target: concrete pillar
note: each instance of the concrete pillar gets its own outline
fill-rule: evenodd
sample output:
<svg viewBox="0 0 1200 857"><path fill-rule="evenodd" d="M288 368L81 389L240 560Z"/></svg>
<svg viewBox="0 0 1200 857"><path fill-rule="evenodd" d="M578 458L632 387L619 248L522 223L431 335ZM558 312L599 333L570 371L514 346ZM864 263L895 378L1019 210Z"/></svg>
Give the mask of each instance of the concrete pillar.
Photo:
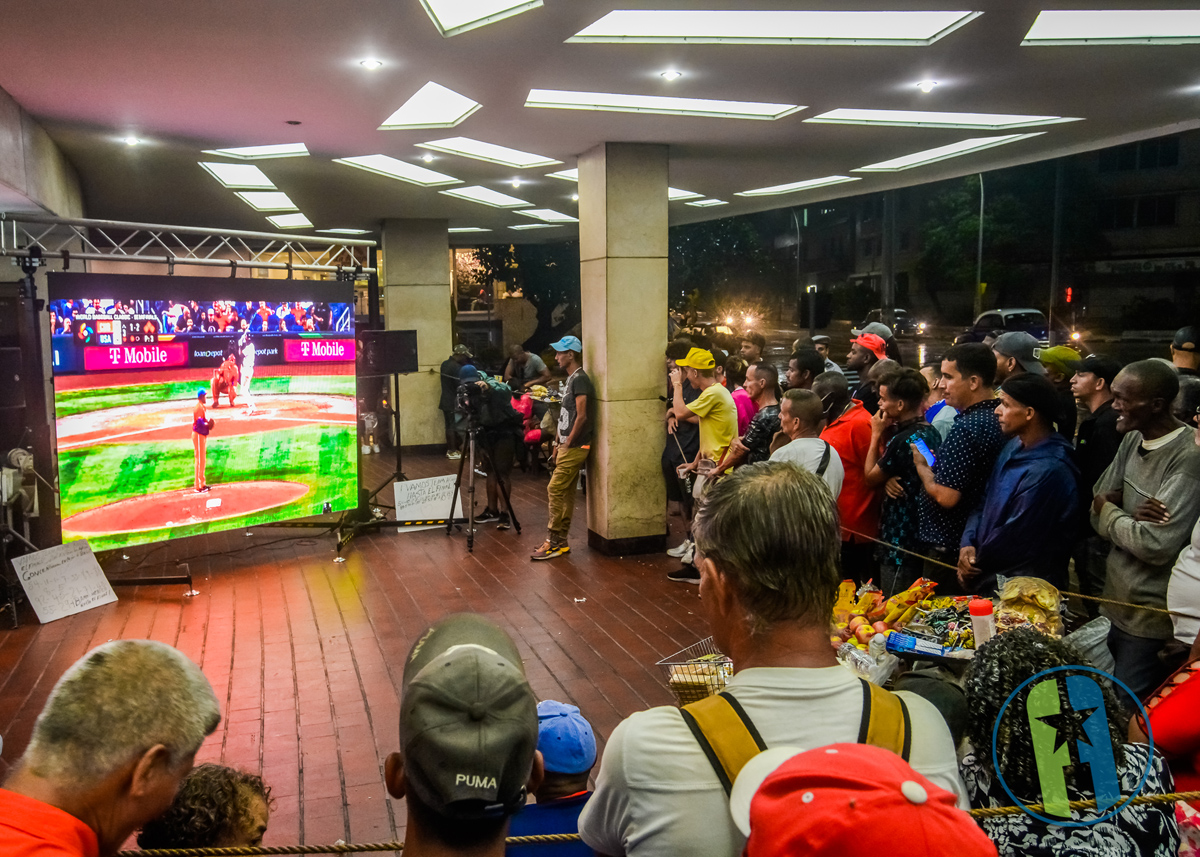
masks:
<svg viewBox="0 0 1200 857"><path fill-rule="evenodd" d="M666 432L663 427L664 353L666 330L668 256L668 149L665 145L604 143L578 157L584 365L597 389L597 432L593 441L587 481L589 545L607 554L623 554L664 550L666 537L665 494L660 462Z"/></svg>
<svg viewBox="0 0 1200 857"><path fill-rule="evenodd" d="M390 329L416 330L419 373L399 376L398 404L401 417L401 441L403 446L445 445L443 414L438 409L440 390L439 365L450 356L453 347L451 274L448 238L448 221L443 219L390 219L383 222L381 254L383 273L382 291L385 303L385 328Z"/></svg>

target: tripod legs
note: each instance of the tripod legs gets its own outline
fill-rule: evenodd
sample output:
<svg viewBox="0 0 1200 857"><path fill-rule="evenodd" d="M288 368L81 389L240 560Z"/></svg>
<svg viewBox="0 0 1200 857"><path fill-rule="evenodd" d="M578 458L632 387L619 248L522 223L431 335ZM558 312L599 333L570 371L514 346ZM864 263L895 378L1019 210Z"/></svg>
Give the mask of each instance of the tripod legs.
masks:
<svg viewBox="0 0 1200 857"><path fill-rule="evenodd" d="M477 462L487 467L490 474L495 472L494 464L487 450L478 446L477 441L479 428L469 428L466 454L460 460L447 522L447 536L452 532L455 507L459 499L464 470L467 474L467 498L464 503L467 521L467 544L469 552L473 552L473 546L475 530L475 479ZM498 488L504 507L518 535L521 533L521 526L512 507L508 490L503 481L497 477Z"/></svg>

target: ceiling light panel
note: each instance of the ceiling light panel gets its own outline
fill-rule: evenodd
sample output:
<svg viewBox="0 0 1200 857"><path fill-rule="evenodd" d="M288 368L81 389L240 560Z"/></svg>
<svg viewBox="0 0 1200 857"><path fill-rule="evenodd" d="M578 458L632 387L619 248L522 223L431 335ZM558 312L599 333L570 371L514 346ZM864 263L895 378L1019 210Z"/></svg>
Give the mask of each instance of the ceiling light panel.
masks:
<svg viewBox="0 0 1200 857"><path fill-rule="evenodd" d="M364 229L346 228L333 228L331 229L327 229L317 230L317 232L328 234L351 235L356 235L369 234L369 230Z"/></svg>
<svg viewBox="0 0 1200 857"><path fill-rule="evenodd" d="M272 216L267 218L270 222L278 228L285 229L311 228L312 224L303 213L297 213L293 214L288 214Z"/></svg>
<svg viewBox="0 0 1200 857"><path fill-rule="evenodd" d="M1200 10L1189 9L1169 10L1095 10L1041 11L1022 43L1026 46L1037 45L1175 44L1200 43Z"/></svg>
<svg viewBox="0 0 1200 857"><path fill-rule="evenodd" d="M669 201L679 201L702 198L703 194L693 192L670 187L668 187L668 197Z"/></svg>
<svg viewBox="0 0 1200 857"><path fill-rule="evenodd" d="M525 106L530 107L695 116L723 118L775 120L806 108L800 105L658 96L534 89L529 92Z"/></svg>
<svg viewBox="0 0 1200 857"><path fill-rule="evenodd" d="M455 137L417 144L419 147L511 167L524 168L547 166L561 163L561 161L546 157L464 137Z"/></svg>
<svg viewBox="0 0 1200 857"><path fill-rule="evenodd" d="M515 230L528 230L539 229L558 228L561 224L548 224L543 223L539 224L525 224L513 225L508 228Z"/></svg>
<svg viewBox="0 0 1200 857"><path fill-rule="evenodd" d="M853 172L896 172L918 167L975 152L1041 135L1046 132L1031 133L968 139L951 144L915 153L855 169Z"/></svg>
<svg viewBox="0 0 1200 857"><path fill-rule="evenodd" d="M722 44L925 45L929 45L983 13L967 11L806 11L788 10L766 11L742 10L619 10L611 12L566 41L571 42L606 42Z"/></svg>
<svg viewBox="0 0 1200 857"><path fill-rule="evenodd" d="M719 199L711 198L698 200L685 203L690 206L703 208L720 206L729 204L727 202Z"/></svg>
<svg viewBox="0 0 1200 857"><path fill-rule="evenodd" d="M459 179L381 154L338 159L334 162L424 187L436 187L462 183Z"/></svg>
<svg viewBox="0 0 1200 857"><path fill-rule="evenodd" d="M578 218L550 209L526 209L515 212L518 214L538 219L548 223L573 223L578 222Z"/></svg>
<svg viewBox="0 0 1200 857"><path fill-rule="evenodd" d="M435 82L430 81L423 86L379 126L378 130L420 129L450 127L456 126L482 106L477 102Z"/></svg>
<svg viewBox="0 0 1200 857"><path fill-rule="evenodd" d="M563 170L547 174L547 177L551 177L567 181L574 182L578 182L578 169L571 169L569 170Z"/></svg>
<svg viewBox="0 0 1200 857"><path fill-rule="evenodd" d="M499 208L518 208L532 205L531 203L482 186L470 186L451 190L438 191L446 195Z"/></svg>
<svg viewBox="0 0 1200 857"><path fill-rule="evenodd" d="M999 130L1081 121L1079 118L1048 116L1003 114L861 109L836 109L805 120L812 123L871 125Z"/></svg>
<svg viewBox="0 0 1200 857"><path fill-rule="evenodd" d="M293 144L286 144L206 150L203 153L247 160L282 158L308 156L309 152L303 142Z"/></svg>
<svg viewBox="0 0 1200 857"><path fill-rule="evenodd" d="M421 4L443 37L451 37L522 13L542 6L542 0L421 0Z"/></svg>
<svg viewBox="0 0 1200 857"><path fill-rule="evenodd" d="M491 232L492 230L488 228L474 227L452 227L448 229L449 233L459 234Z"/></svg>
<svg viewBox="0 0 1200 857"><path fill-rule="evenodd" d="M857 177L834 175L825 177L739 192L735 195L745 197L751 197L775 195L796 192L861 180Z"/></svg>
<svg viewBox="0 0 1200 857"><path fill-rule="evenodd" d="M299 209L285 193L278 191L237 191L238 196L258 211L295 211Z"/></svg>
<svg viewBox="0 0 1200 857"><path fill-rule="evenodd" d="M216 178L224 187L232 189L274 189L275 185L257 166L241 164L235 164L204 162L198 164Z"/></svg>

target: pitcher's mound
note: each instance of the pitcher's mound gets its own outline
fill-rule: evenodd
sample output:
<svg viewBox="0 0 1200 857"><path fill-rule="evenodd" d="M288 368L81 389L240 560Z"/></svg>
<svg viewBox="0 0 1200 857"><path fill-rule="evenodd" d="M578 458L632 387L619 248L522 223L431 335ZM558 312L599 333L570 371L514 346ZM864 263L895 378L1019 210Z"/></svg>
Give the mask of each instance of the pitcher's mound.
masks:
<svg viewBox="0 0 1200 857"><path fill-rule="evenodd" d="M207 523L260 512L298 500L308 492L308 486L295 482L276 480L263 480L212 485L209 492L198 494L191 488L125 499L76 514L62 520L63 529L73 535L84 536L138 532Z"/></svg>

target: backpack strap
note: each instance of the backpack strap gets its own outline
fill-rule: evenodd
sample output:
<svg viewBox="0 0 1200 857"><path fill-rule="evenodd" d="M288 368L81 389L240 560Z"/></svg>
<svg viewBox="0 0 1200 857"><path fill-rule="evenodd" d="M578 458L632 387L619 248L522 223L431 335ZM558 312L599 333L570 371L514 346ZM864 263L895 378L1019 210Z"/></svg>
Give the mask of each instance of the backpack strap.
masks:
<svg viewBox="0 0 1200 857"><path fill-rule="evenodd" d="M824 446L823 455L815 475L819 477L823 477L829 465L831 458L831 447L829 443L823 440Z"/></svg>
<svg viewBox="0 0 1200 857"><path fill-rule="evenodd" d="M723 692L681 707L681 715L711 764L727 796L731 793L733 782L746 763L766 748L765 742L743 708L731 694Z"/></svg>
<svg viewBox="0 0 1200 857"><path fill-rule="evenodd" d="M908 708L901 697L869 681L861 680L863 685L863 709L858 742L890 750L900 756L907 762L911 752L911 722Z"/></svg>

